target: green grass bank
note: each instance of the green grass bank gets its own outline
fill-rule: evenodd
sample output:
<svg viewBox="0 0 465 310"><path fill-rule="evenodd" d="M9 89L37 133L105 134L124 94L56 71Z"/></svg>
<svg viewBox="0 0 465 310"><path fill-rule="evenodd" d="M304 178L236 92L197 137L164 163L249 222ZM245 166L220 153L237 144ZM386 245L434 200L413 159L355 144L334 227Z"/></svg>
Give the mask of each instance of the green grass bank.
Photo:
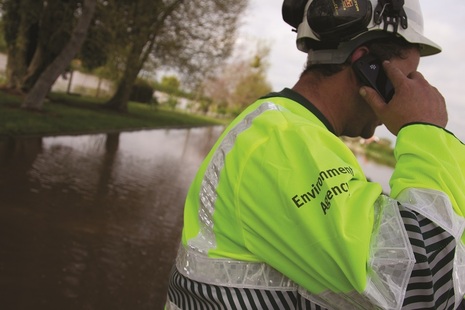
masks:
<svg viewBox="0 0 465 310"><path fill-rule="evenodd" d="M0 92L0 137L15 136L39 136L74 134L83 134L120 131L174 127L189 127L227 124L229 121L217 119L175 111L168 108L153 106L134 102L130 102L128 106L128 113L121 113L109 110L103 107L104 100L102 99L57 93L51 93L42 111L30 111L21 109L21 97Z"/></svg>

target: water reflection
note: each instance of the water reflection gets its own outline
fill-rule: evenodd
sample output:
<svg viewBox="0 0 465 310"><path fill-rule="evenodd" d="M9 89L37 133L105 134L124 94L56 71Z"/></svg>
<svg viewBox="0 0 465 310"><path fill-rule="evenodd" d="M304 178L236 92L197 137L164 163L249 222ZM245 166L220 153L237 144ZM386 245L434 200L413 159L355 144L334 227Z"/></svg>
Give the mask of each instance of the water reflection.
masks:
<svg viewBox="0 0 465 310"><path fill-rule="evenodd" d="M182 218L182 207L187 188L198 166L220 133L221 127L157 130L105 135L73 136L0 140L0 309L162 309L166 288L166 278L178 244Z"/></svg>

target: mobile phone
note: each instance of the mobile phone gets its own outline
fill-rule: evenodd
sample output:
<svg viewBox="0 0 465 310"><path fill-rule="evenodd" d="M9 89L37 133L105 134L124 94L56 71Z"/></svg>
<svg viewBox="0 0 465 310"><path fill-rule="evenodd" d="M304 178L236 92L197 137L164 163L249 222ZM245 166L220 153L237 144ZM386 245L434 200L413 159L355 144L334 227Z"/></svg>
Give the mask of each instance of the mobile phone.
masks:
<svg viewBox="0 0 465 310"><path fill-rule="evenodd" d="M371 54L366 54L353 63L352 67L357 76L362 84L374 88L384 99L387 104L392 98L394 94L394 88L391 82L388 78L382 66L381 60Z"/></svg>

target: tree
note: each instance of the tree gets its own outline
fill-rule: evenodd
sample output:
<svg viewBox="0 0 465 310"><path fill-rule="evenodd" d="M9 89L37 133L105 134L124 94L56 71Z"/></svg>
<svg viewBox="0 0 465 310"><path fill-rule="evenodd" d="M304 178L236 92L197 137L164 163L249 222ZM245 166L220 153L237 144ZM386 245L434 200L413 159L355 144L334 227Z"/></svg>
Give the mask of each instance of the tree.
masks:
<svg viewBox="0 0 465 310"><path fill-rule="evenodd" d="M247 0L197 0L186 2L167 19L163 33L157 39L151 58L157 66L177 71L184 85L194 89L213 73L213 69L224 63L232 54L236 40L236 32L238 21L247 4Z"/></svg>
<svg viewBox="0 0 465 310"><path fill-rule="evenodd" d="M29 64L32 60L37 43L39 30L38 26L43 9L43 1L27 0L21 0L17 1L11 0L1 0L0 5L4 27L4 35L7 46L7 66L6 75L8 88L21 90L23 80L26 75Z"/></svg>
<svg viewBox="0 0 465 310"><path fill-rule="evenodd" d="M67 43L58 55L42 73L25 98L23 103L23 107L31 109L41 109L45 98L53 84L61 73L63 73L66 68L79 50L84 41L96 7L96 0L84 0L82 7L81 14L78 21L71 34L71 36Z"/></svg>
<svg viewBox="0 0 465 310"><path fill-rule="evenodd" d="M54 60L58 56L69 41L73 30L82 12L83 0L0 0L0 12L2 16L2 27L7 47L8 58L7 69L7 88L21 94L29 92L43 72ZM78 55L83 68L90 70L103 66L106 62L111 37L106 29L99 20L106 18L106 0L95 0L97 4L96 17L91 25L89 33ZM70 70L68 66L65 71Z"/></svg>
<svg viewBox="0 0 465 310"><path fill-rule="evenodd" d="M0 0L1 7L5 25L4 29L8 52L7 75L7 86L19 92L27 93L35 83L40 75L62 50L69 40L76 18L80 13L82 6L82 0Z"/></svg>
<svg viewBox="0 0 465 310"><path fill-rule="evenodd" d="M245 7L246 0L95 0L103 9L98 11L97 18L92 25L92 31L79 55L85 68L94 69L106 62L107 71L118 83L115 94L104 106L121 111L126 111L128 99L134 83L142 69L149 64L156 69L166 66L178 68L188 82L198 81L198 76L207 71L210 66L227 58L231 50L236 24L239 14ZM58 57L73 35L77 17L81 16L84 0L0 0L0 8L5 21L5 33L8 49L8 87L27 94L33 87L49 65Z"/></svg>
<svg viewBox="0 0 465 310"><path fill-rule="evenodd" d="M96 6L98 7L94 15L94 22L90 26L85 40L79 52L76 57L81 61L82 68L86 70L93 71L101 68L107 64L112 48L112 39L111 30L106 28L102 21L105 16L105 6Z"/></svg>
<svg viewBox="0 0 465 310"><path fill-rule="evenodd" d="M271 86L266 77L266 71L268 67L267 57L268 57L270 50L268 45L262 42L257 42L255 50L240 54L223 66L217 68L215 76L205 81L203 87L204 95L211 98L211 102L217 110L235 114L239 113L258 98L266 94L271 91ZM239 46L237 50L244 51L245 47ZM210 107L203 107L206 109L212 108Z"/></svg>
<svg viewBox="0 0 465 310"><path fill-rule="evenodd" d="M238 115L241 112L249 105L262 96L265 95L271 91L271 87L270 83L266 80L265 73L255 68L250 70L245 74L241 77L231 95L231 97L228 103L228 106L232 114Z"/></svg>
<svg viewBox="0 0 465 310"><path fill-rule="evenodd" d="M108 108L122 112L126 112L129 99L133 85L136 80L138 75L147 59L149 54L153 47L156 37L163 27L164 21L180 4L184 0L173 0L169 1L157 0L136 0L132 1L120 0L114 0L112 4L114 5L113 13L120 18L115 19L124 27L118 34L123 35L122 40L125 44L121 50L124 54L124 66L123 73L114 95L105 105Z"/></svg>
<svg viewBox="0 0 465 310"><path fill-rule="evenodd" d="M219 58L224 59L230 51L228 48L233 37L234 31L239 14L245 7L246 0L193 0L189 1L177 0L137 0L131 1L125 0L113 1L119 6L115 9L116 15L122 17L116 19L125 27L119 33L125 36L122 40L125 44L124 49L118 49L124 53L124 70L113 97L106 103L106 107L120 111L126 111L130 91L134 82L148 60L156 69L163 65L178 69L187 76L188 72L203 71Z"/></svg>
<svg viewBox="0 0 465 310"><path fill-rule="evenodd" d="M168 76L164 76L161 81L160 86L165 90L173 91L177 91L178 90L180 86L180 82L176 76L170 75Z"/></svg>

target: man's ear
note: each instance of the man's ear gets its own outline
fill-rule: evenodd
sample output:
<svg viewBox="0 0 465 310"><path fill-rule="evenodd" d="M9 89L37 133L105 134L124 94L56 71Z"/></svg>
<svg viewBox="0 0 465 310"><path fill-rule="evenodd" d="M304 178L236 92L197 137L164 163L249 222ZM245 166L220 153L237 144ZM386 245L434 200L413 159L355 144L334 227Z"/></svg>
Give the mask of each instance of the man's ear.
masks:
<svg viewBox="0 0 465 310"><path fill-rule="evenodd" d="M361 46L354 50L350 57L350 61L351 65L353 63L363 56L369 53L369 49L365 46Z"/></svg>

